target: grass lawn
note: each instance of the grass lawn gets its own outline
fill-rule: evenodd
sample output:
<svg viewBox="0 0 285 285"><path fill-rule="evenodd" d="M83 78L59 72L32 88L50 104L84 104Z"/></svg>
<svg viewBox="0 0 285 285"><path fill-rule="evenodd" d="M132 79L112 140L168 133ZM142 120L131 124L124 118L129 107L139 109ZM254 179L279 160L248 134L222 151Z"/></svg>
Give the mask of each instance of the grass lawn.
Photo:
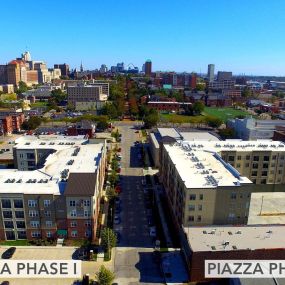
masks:
<svg viewBox="0 0 285 285"><path fill-rule="evenodd" d="M247 116L250 114L245 111L236 109L228 107L223 108L213 107L205 107L203 114L219 118L225 122L229 119L234 118L240 115Z"/></svg>
<svg viewBox="0 0 285 285"><path fill-rule="evenodd" d="M32 245L27 241L29 240L13 240L9 241L0 241L0 245L7 246L28 246Z"/></svg>
<svg viewBox="0 0 285 285"><path fill-rule="evenodd" d="M49 102L43 101L39 101L37 102L33 103L32 102L31 107L46 107L48 103Z"/></svg>
<svg viewBox="0 0 285 285"><path fill-rule="evenodd" d="M162 122L179 123L197 123L202 120L203 120L203 116L189 116L185 115L171 114L160 114L160 121Z"/></svg>

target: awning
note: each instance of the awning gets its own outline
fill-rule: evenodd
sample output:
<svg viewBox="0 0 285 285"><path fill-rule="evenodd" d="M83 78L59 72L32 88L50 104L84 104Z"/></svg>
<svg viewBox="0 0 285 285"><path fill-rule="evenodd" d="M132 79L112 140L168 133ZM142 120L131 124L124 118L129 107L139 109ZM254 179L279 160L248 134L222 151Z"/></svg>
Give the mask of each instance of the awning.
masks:
<svg viewBox="0 0 285 285"><path fill-rule="evenodd" d="M63 236L67 236L67 230L63 230L59 229L61 230L57 230L57 235Z"/></svg>

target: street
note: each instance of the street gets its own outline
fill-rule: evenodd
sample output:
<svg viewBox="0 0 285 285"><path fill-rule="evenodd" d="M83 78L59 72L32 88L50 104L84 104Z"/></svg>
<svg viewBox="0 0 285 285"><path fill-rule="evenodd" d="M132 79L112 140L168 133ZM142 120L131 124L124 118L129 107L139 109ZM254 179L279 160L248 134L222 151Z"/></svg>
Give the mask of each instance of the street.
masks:
<svg viewBox="0 0 285 285"><path fill-rule="evenodd" d="M143 170L138 159L138 148L134 146L134 142L140 139L139 134L132 125L128 124L124 125L121 123L119 127L119 131L122 135L122 140L121 144L122 152L122 187L123 191L120 195L122 211L120 215L121 219L121 223L113 228L121 233L121 240L115 252L115 256L114 269L116 277L116 281L120 284L163 284L164 279L160 271L159 264L154 262L153 257L154 240L149 236L149 228L147 222L147 214L144 203L144 197L142 183Z"/></svg>

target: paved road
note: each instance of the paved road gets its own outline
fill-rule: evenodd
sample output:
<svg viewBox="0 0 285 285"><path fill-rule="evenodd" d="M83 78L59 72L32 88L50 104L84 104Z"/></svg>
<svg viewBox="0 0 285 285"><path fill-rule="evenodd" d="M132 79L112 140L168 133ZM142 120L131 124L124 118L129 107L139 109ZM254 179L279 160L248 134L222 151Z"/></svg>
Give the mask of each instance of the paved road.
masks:
<svg viewBox="0 0 285 285"><path fill-rule="evenodd" d="M143 171L138 158L138 148L134 147L134 141L139 140L139 134L135 132L134 126L130 125L122 125L118 128L122 134L122 171L121 173L123 178L122 183L122 192L120 196L122 208L121 217L121 224L116 226L115 229L121 231L121 241L116 250L114 268L116 276L116 281L120 284L163 284L163 279L159 269L159 265L154 262L152 252L153 252L154 242L149 235L149 229L147 223L147 219L146 210L144 204L143 189L141 184Z"/></svg>

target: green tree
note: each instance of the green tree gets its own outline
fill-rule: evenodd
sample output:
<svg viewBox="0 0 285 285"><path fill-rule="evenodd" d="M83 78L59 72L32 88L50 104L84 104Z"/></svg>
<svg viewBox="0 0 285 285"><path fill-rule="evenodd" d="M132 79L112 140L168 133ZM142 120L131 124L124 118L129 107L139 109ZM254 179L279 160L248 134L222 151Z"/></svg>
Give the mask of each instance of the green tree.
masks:
<svg viewBox="0 0 285 285"><path fill-rule="evenodd" d="M107 253L108 254L108 258L110 258L110 253L113 247L115 247L117 242L117 237L115 232L110 228L104 227L101 233L101 245Z"/></svg>
<svg viewBox="0 0 285 285"><path fill-rule="evenodd" d="M206 87L205 83L200 82L202 83L197 83L196 86L196 90L199 91L204 91Z"/></svg>
<svg viewBox="0 0 285 285"><path fill-rule="evenodd" d="M96 273L96 277L99 284L100 285L111 285L115 277L114 273L109 270L103 265L102 265L99 270L100 271Z"/></svg>
<svg viewBox="0 0 285 285"><path fill-rule="evenodd" d="M30 118L30 119L26 121L24 121L22 125L22 129L27 130L33 130L40 126L40 125L42 121L43 120L39 117L35 116L31 117Z"/></svg>
<svg viewBox="0 0 285 285"><path fill-rule="evenodd" d="M212 127L213 128L217 128L224 122L219 118L215 117L207 116L205 119L208 126Z"/></svg>
<svg viewBox="0 0 285 285"><path fill-rule="evenodd" d="M152 109L150 109L149 114L145 116L143 120L144 122L145 128L151 128L157 125L157 124L159 120L159 115L157 111L158 110Z"/></svg>
<svg viewBox="0 0 285 285"><path fill-rule="evenodd" d="M112 103L108 103L104 105L102 109L102 113L103 115L107 115L109 118L110 119L114 119L118 117L118 112L116 107L113 102Z"/></svg>
<svg viewBox="0 0 285 285"><path fill-rule="evenodd" d="M219 135L220 135L222 139L230 139L234 138L235 134L235 133L234 129L230 128L226 128L224 129L220 129L219 131Z"/></svg>
<svg viewBox="0 0 285 285"><path fill-rule="evenodd" d="M247 98L252 96L252 91L247 87L245 88L244 88L241 95L243 95L241 96Z"/></svg>
<svg viewBox="0 0 285 285"><path fill-rule="evenodd" d="M193 111L195 115L199 115L204 111L204 107L205 107L204 103L203 103L199 101L198 101L194 103L193 106Z"/></svg>
<svg viewBox="0 0 285 285"><path fill-rule="evenodd" d="M116 193L114 188L112 187L108 187L108 189L106 191L106 196L108 200L109 201L115 200L114 199L116 196L117 198L117 193Z"/></svg>
<svg viewBox="0 0 285 285"><path fill-rule="evenodd" d="M51 98L53 98L57 104L58 103L59 103L67 99L67 94L60 89L54 89L56 90L52 90L51 93Z"/></svg>
<svg viewBox="0 0 285 285"><path fill-rule="evenodd" d="M105 120L100 120L97 124L97 129L105 131L103 130L106 130L108 127L108 122Z"/></svg>
<svg viewBox="0 0 285 285"><path fill-rule="evenodd" d="M26 83L22 81L21 80L18 84L18 89L17 87L16 93L19 94L26 92L28 89L28 87Z"/></svg>

